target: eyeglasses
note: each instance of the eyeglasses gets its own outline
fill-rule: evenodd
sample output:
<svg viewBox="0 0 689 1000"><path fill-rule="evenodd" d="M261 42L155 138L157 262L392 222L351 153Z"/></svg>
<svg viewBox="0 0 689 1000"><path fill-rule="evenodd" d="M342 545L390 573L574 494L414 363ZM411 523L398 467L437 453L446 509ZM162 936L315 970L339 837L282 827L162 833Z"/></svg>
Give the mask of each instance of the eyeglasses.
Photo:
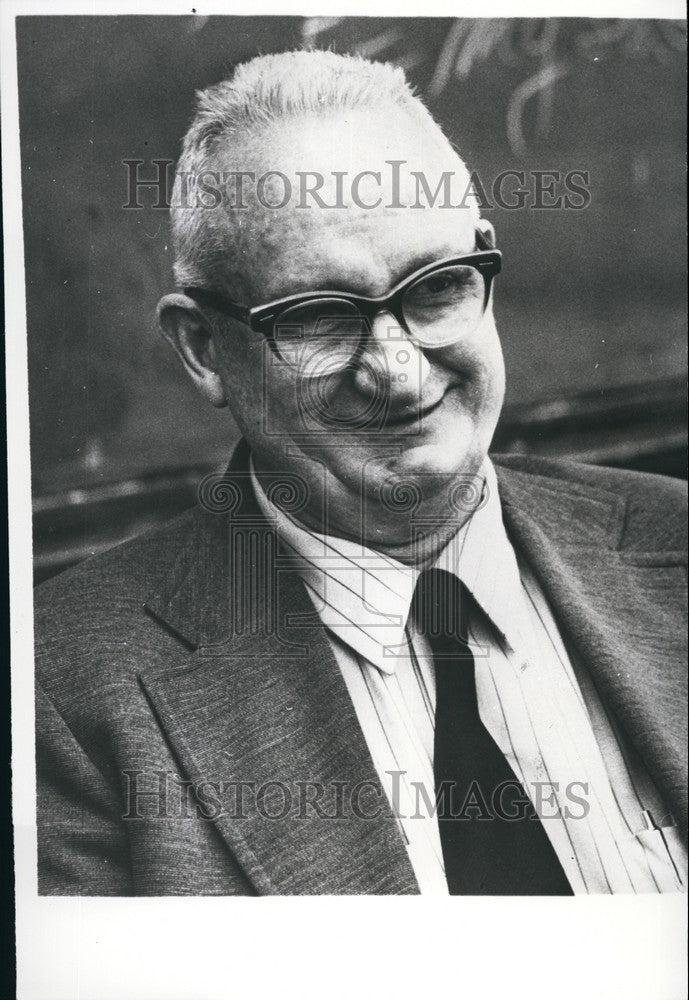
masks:
<svg viewBox="0 0 689 1000"><path fill-rule="evenodd" d="M439 260L414 272L383 296L367 297L336 291L303 292L252 308L240 304L211 289L187 286L183 291L201 305L207 305L245 324L265 337L274 353L286 364L299 370L300 376L306 378L320 377L355 366L369 336L373 319L382 312L391 314L406 336L423 349L437 350L471 335L481 323L489 301L492 280L501 270L501 252L489 248L482 234L476 231L476 252Z"/></svg>

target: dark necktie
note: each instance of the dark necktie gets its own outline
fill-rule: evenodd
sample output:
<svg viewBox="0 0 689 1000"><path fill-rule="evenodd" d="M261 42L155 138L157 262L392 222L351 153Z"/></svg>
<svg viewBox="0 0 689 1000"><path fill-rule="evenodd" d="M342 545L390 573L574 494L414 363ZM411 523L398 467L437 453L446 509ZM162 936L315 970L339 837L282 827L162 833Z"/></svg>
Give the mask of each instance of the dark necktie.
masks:
<svg viewBox="0 0 689 1000"><path fill-rule="evenodd" d="M438 820L446 875L451 895L572 895L572 890L540 819L509 763L481 721L477 701L474 658L466 640L466 632L462 627L462 606L474 599L455 576L438 569L421 573L414 597L417 627L428 637L433 654L436 680L436 701L434 758L435 791L438 798Z"/></svg>

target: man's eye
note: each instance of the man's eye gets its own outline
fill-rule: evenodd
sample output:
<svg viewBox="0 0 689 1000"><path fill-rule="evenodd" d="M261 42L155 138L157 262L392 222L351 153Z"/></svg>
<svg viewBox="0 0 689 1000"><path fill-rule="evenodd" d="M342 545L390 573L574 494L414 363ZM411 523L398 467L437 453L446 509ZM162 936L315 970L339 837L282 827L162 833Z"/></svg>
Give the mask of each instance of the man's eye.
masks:
<svg viewBox="0 0 689 1000"><path fill-rule="evenodd" d="M418 290L422 293L426 292L432 294L437 294L446 291L451 287L454 287L458 284L455 278L445 274L431 276L418 286Z"/></svg>
<svg viewBox="0 0 689 1000"><path fill-rule="evenodd" d="M407 293L404 305L407 309L416 307L423 308L443 306L443 308L464 306L466 302L482 296L482 279L478 271L470 266L456 265L431 274L411 286Z"/></svg>
<svg viewBox="0 0 689 1000"><path fill-rule="evenodd" d="M463 274L450 271L445 271L440 273L430 275L413 286L409 290L407 298L408 303L415 302L421 304L443 303L460 300L466 296L468 289L467 277Z"/></svg>

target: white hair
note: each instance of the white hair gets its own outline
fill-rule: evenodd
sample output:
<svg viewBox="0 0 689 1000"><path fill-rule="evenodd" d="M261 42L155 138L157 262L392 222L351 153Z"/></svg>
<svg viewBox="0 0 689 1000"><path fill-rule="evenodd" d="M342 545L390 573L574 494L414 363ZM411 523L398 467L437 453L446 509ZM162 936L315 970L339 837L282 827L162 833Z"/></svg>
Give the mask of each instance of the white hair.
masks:
<svg viewBox="0 0 689 1000"><path fill-rule="evenodd" d="M444 136L428 110L407 81L402 69L391 64L370 61L359 56L320 50L300 50L256 57L236 67L230 78L197 93L196 114L184 138L176 173L176 192L181 176L194 177L211 166L219 142L230 138L238 142L274 122L303 115L324 115L338 109L377 108L388 103L406 111L420 123ZM229 241L232 229L231 212L217 212L180 206L173 196L171 210L176 282L181 286L199 285L207 281L222 281L222 275L214 273L227 258Z"/></svg>

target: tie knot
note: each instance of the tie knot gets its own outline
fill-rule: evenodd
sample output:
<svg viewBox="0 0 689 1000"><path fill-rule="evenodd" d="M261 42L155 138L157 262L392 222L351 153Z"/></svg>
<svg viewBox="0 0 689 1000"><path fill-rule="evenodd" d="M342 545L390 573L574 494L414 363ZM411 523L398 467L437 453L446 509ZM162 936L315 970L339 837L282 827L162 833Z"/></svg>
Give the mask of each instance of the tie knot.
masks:
<svg viewBox="0 0 689 1000"><path fill-rule="evenodd" d="M463 624L463 617L466 613L468 592L461 581L453 574L443 570L432 569L421 572L414 594L413 603L414 616L417 628L430 639L449 638L464 642L466 638L466 628Z"/></svg>

